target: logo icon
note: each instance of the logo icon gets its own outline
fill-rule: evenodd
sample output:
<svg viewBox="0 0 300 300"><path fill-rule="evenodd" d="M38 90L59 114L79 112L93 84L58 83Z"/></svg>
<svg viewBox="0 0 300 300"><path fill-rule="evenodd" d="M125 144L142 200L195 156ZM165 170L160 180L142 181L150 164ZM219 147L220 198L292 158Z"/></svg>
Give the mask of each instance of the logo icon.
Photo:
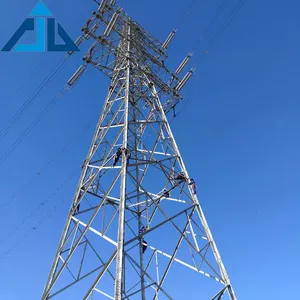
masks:
<svg viewBox="0 0 300 300"><path fill-rule="evenodd" d="M57 23L57 32L59 37L63 40L64 44L56 44L55 39L55 31L56 27L55 20L51 12L42 1L39 1L36 6L31 12L29 16L23 23L3 48L1 51L10 51L13 49L14 52L40 52L51 51L49 52L58 51L79 51L79 49L59 23ZM20 44L16 45L18 42L27 31L36 31L36 44Z"/></svg>

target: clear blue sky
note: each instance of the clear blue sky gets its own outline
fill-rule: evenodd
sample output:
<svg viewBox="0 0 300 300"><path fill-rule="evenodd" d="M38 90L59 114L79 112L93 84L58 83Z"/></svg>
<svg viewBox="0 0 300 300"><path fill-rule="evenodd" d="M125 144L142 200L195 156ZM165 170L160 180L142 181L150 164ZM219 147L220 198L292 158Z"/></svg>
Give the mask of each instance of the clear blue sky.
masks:
<svg viewBox="0 0 300 300"><path fill-rule="evenodd" d="M299 252L300 206L299 202L300 158L299 83L300 77L299 0L246 1L244 6L197 67L196 75L184 91L189 101L179 107L182 112L171 125L189 171L198 183L201 202L239 299L248 300L271 300L293 299L299 283ZM64 96L0 166L1 197L0 270L0 299L40 299L50 266L78 178L81 164L87 151L108 84L108 79L91 69L74 90ZM20 53L0 53L1 68L0 129L4 127L10 119L62 57L61 53L24 54ZM162 41L176 25L190 1L166 0L139 1L135 0L124 0L124 9ZM199 1L179 30L178 35L170 50L169 65L175 67L192 48L195 41L223 1ZM66 67L0 142L0 157L4 155L24 130L40 113L78 66L82 52L71 59ZM46 4L74 40L95 6L91 1L68 0L62 1L46 0ZM4 45L35 5L35 0L13 1L3 2L0 23L0 48ZM198 55L204 50L217 29L231 12L226 9L220 20L199 46ZM57 155L68 141L72 141L70 147ZM10 204L6 205L21 188L22 192ZM43 170L44 165L54 156L58 157ZM37 177L27 189L22 189L33 177ZM229 0L231 9L238 0ZM87 130L82 129L88 124L92 124Z"/></svg>

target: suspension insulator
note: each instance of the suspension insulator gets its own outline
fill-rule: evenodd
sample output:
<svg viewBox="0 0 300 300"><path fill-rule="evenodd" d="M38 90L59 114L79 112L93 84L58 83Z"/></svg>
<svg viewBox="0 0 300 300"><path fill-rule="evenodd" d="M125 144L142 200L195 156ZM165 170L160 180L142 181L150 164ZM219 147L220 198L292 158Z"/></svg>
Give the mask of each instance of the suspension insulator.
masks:
<svg viewBox="0 0 300 300"><path fill-rule="evenodd" d="M170 44L174 38L176 33L176 30L173 30L169 35L164 43L163 42L162 48L167 49Z"/></svg>
<svg viewBox="0 0 300 300"><path fill-rule="evenodd" d="M99 4L98 11L101 13L103 13L107 5L108 1L109 0L103 0L100 5Z"/></svg>
<svg viewBox="0 0 300 300"><path fill-rule="evenodd" d="M110 35L113 28L120 14L120 12L115 12L106 28L104 32L104 35L108 37Z"/></svg>
<svg viewBox="0 0 300 300"><path fill-rule="evenodd" d="M194 69L191 69L184 77L179 83L176 87L175 89L178 91L180 91L185 85L192 76L194 72Z"/></svg>
<svg viewBox="0 0 300 300"><path fill-rule="evenodd" d="M189 54L188 55L185 59L184 59L175 72L176 75L177 73L177 75L181 73L181 72L187 64L190 59L191 58L193 54L191 53Z"/></svg>
<svg viewBox="0 0 300 300"><path fill-rule="evenodd" d="M86 65L81 65L78 69L69 80L68 83L68 84L70 87L74 86L83 74L86 68Z"/></svg>

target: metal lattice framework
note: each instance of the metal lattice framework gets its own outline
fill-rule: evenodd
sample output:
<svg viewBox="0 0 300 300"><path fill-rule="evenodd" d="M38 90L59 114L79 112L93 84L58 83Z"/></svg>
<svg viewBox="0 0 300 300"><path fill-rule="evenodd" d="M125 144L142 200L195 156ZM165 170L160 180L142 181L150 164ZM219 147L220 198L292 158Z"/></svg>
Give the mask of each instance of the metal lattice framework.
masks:
<svg viewBox="0 0 300 300"><path fill-rule="evenodd" d="M124 13L114 2L103 1L83 29L83 34L77 41L78 45L85 40L89 39L93 40L93 44L84 58L84 62L67 84L73 87L88 65L93 65L111 78L111 82L101 115L87 156L82 167L82 172L43 294L42 299L76 299L100 299L177 299L176 295L172 295L172 280L168 283L168 278L178 272L184 274L182 281L189 280L190 273L196 275L202 292L192 298L219 300L227 297L232 300L237 299L198 200L193 186L169 125L166 115L181 99L179 92L194 72L190 70L182 80L178 77L190 57L189 55L174 73L165 66L167 48L175 32L171 33L166 42L162 44Z"/></svg>

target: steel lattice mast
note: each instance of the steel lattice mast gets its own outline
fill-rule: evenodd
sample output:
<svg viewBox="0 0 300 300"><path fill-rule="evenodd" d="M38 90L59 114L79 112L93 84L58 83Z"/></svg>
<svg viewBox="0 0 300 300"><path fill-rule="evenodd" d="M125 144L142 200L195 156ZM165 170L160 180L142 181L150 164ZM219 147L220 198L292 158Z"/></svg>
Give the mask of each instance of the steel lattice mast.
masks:
<svg viewBox="0 0 300 300"><path fill-rule="evenodd" d="M232 300L237 299L196 195L188 173L165 115L182 99L179 93L194 71L189 71L181 80L179 76L191 55L186 58L174 73L165 66L166 50L176 32L172 32L163 45L116 6L113 0L109 3L104 0L83 29L84 34L76 41L78 45L88 39L93 40L93 44L84 58L84 63L71 78L68 83L70 87L74 86L86 69L87 65L92 65L105 73L112 79L98 124L87 156L82 167L82 172L42 297L42 299L71 299L69 295L76 295L76 299L165 299L177 299L176 295L172 295L172 282L168 283L168 278L172 272L196 273L203 288L203 295L195 295L194 299L209 299L218 300L228 297Z"/></svg>

